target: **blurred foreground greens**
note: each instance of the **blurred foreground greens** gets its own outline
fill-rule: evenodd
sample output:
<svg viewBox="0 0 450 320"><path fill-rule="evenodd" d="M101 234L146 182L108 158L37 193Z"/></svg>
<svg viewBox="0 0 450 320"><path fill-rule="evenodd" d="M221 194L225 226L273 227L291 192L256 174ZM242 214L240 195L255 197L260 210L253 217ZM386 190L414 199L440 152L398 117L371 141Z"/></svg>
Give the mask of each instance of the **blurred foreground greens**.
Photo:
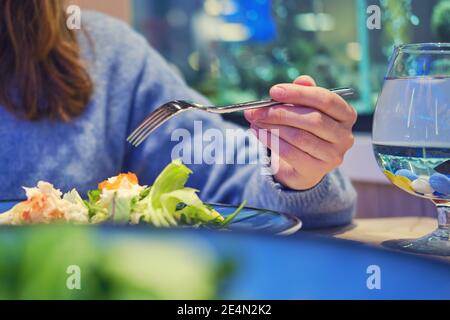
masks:
<svg viewBox="0 0 450 320"><path fill-rule="evenodd" d="M169 235L149 238L126 228L120 229L113 228L99 229L92 227L60 226L35 226L37 227L3 228L0 232L0 299L210 299L219 298L220 285L230 271L231 264L217 258L210 247L201 241L183 241L182 237L173 238ZM70 290L66 283L73 273L67 272L70 266L79 266L81 290ZM153 231L147 229L146 233Z"/></svg>

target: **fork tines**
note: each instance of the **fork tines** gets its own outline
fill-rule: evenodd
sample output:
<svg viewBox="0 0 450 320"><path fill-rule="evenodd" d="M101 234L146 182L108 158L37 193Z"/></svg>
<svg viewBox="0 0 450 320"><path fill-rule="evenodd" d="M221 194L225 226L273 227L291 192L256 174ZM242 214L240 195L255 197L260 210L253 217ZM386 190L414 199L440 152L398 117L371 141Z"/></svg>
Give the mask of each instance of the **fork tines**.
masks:
<svg viewBox="0 0 450 320"><path fill-rule="evenodd" d="M180 109L168 104L158 108L145 118L145 120L128 136L127 141L136 147L140 145L151 133L170 118L176 114Z"/></svg>

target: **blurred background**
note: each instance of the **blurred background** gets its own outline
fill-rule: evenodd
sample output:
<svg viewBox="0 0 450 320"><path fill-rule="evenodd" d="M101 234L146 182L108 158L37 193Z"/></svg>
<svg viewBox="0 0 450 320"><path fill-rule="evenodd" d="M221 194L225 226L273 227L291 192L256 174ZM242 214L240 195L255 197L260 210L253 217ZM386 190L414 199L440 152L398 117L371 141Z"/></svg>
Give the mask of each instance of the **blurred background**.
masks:
<svg viewBox="0 0 450 320"><path fill-rule="evenodd" d="M146 37L149 41L191 85L218 105L259 99L267 96L268 88L275 83L292 81L301 74L311 74L319 85L328 88L350 86L357 90L357 95L351 102L360 115L355 128L357 135L356 144L346 157L343 169L352 179L359 192L358 217L413 215L435 215L434 208L432 204L404 193L389 184L378 168L374 159L370 139L373 112L383 81L389 58L395 45L406 43L431 42L450 42L450 0L265 0L164 0L71 0L84 8L102 11L126 21ZM370 15L367 10L370 5L377 5L381 10L381 29L368 30L366 23ZM245 125L242 115L227 116L232 121Z"/></svg>
<svg viewBox="0 0 450 320"><path fill-rule="evenodd" d="M79 1L88 6L111 12L130 22L137 30L145 35L149 41L184 77L190 85L209 97L217 105L261 98L267 95L268 86L272 83L292 81L301 74L312 74L320 86L331 87L353 86L359 93L353 104L361 117L371 115L382 84L387 62L394 45L406 43L450 41L450 4L448 0L383 0L379 1L363 0L253 0L168 0L164 1L134 0L123 0L107 1ZM381 30L369 30L366 25L368 16L367 9L372 4L378 5L382 13ZM370 121L358 124L359 131L370 131Z"/></svg>

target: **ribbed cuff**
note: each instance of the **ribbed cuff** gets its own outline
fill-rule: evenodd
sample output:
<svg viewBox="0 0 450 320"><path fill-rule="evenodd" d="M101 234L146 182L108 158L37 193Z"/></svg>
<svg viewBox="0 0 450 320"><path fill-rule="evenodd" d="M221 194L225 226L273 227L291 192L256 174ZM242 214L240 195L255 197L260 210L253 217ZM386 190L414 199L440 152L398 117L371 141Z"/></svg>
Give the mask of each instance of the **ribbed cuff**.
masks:
<svg viewBox="0 0 450 320"><path fill-rule="evenodd" d="M351 184L349 190L341 190L342 185L339 183L335 173L330 173L324 177L320 183L311 189L303 191L298 191L287 188L274 180L273 176L257 174L251 181L252 185L255 184L259 188L251 188L256 194L252 195L259 207L292 214L298 217L302 220L304 228L320 228L331 227L350 224L354 213L356 196Z"/></svg>

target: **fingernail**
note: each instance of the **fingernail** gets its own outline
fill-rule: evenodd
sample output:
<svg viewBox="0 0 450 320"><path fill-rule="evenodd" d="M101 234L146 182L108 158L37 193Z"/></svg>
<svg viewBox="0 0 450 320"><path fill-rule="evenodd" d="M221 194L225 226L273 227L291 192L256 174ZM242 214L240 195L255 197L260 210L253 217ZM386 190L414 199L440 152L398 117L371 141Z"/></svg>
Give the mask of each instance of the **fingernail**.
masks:
<svg viewBox="0 0 450 320"><path fill-rule="evenodd" d="M270 91L270 94L273 98L278 99L283 99L286 95L286 89L283 87L278 85L273 87L272 87Z"/></svg>
<svg viewBox="0 0 450 320"><path fill-rule="evenodd" d="M301 75L301 76L297 78L294 82L294 84L296 84L304 86L315 86L315 82L313 78L311 76L307 75Z"/></svg>

